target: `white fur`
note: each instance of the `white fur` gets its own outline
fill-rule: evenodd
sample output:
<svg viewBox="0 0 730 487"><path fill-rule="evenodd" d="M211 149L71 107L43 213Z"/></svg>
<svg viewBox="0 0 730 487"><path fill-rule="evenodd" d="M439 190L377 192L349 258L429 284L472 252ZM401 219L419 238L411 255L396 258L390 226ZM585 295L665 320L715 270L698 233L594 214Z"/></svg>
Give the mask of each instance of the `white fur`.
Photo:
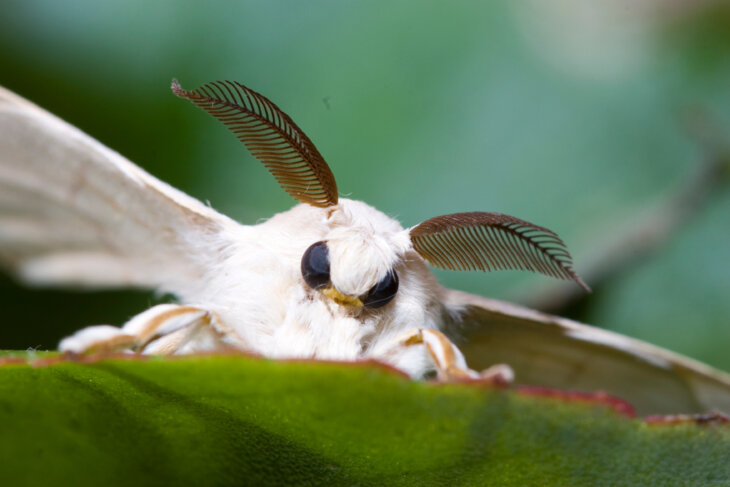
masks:
<svg viewBox="0 0 730 487"><path fill-rule="evenodd" d="M403 332L414 327L439 329L445 311L439 301L440 288L422 258L413 251L407 233L398 222L362 202L341 199L336 207L324 209L299 205L256 226L228 225L219 236L219 253L211 253L208 248L190 257L205 260L206 275L194 288L170 286L164 290L180 295L183 302L202 303L236 333L251 351L272 357L302 357L326 359L351 360L371 357L383 359L414 374L425 373L423 351L403 350L402 358L388 347ZM329 249L331 281L342 294L362 296L392 269L398 274L400 285L394 301L381 308L372 310L339 305L319 291L312 290L303 280L300 268L302 255L309 246L318 241L326 241Z"/></svg>

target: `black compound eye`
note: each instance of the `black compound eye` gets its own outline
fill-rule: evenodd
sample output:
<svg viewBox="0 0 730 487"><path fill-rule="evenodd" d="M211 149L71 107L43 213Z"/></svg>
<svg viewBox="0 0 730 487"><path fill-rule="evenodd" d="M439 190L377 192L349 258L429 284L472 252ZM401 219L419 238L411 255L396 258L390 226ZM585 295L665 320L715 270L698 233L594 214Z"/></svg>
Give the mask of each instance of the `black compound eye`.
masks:
<svg viewBox="0 0 730 487"><path fill-rule="evenodd" d="M313 244L305 251L301 261L301 273L306 283L313 289L320 289L328 285L330 278L330 270L328 250L325 242L320 241Z"/></svg>
<svg viewBox="0 0 730 487"><path fill-rule="evenodd" d="M370 308L379 308L389 303L395 296L399 286L399 282L398 277L395 271L391 270L386 276L371 289L362 299L364 306Z"/></svg>

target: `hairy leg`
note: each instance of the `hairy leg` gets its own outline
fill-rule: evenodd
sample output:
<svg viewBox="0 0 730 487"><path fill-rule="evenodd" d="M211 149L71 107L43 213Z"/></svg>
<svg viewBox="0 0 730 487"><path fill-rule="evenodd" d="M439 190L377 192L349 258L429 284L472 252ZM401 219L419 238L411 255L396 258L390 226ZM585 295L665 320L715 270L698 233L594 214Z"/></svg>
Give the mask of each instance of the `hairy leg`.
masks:
<svg viewBox="0 0 730 487"><path fill-rule="evenodd" d="M440 380L447 381L470 379L484 379L501 384L510 384L514 379L514 374L511 368L505 364L494 365L479 373L469 368L461 351L440 331L431 329L413 329L400 336L396 341L395 346L408 347L421 345L425 347L436 368L437 375Z"/></svg>
<svg viewBox="0 0 730 487"><path fill-rule="evenodd" d="M105 325L87 327L62 340L59 345L59 350L80 353L95 351L116 351L131 350L144 353L167 355L177 353L218 350L232 347L245 348L242 343L237 343L236 335L231 333L220 323L215 314L198 307L169 304L162 304L149 309L132 318L121 328Z"/></svg>

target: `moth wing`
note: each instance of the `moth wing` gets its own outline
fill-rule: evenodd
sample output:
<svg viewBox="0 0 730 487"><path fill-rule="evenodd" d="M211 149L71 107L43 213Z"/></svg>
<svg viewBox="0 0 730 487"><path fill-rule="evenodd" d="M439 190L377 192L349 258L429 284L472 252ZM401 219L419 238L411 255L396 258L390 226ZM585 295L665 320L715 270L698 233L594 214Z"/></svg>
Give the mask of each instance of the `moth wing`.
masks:
<svg viewBox="0 0 730 487"><path fill-rule="evenodd" d="M654 414L699 413L714 410L730 412L730 375L677 354L629 337L508 303L447 289L445 296L446 305L461 317L461 325L451 329L452 338L457 341L471 368L480 370L496 363L506 363L515 369L517 384L583 391L603 391L631 402L639 415Z"/></svg>
<svg viewBox="0 0 730 487"><path fill-rule="evenodd" d="M230 220L194 199L153 177L123 157L81 131L15 94L0 87L0 266L7 268L23 280L32 284L101 287L128 286L154 288L161 287L168 291L177 292L176 285L202 277L204 269L195 257Z"/></svg>

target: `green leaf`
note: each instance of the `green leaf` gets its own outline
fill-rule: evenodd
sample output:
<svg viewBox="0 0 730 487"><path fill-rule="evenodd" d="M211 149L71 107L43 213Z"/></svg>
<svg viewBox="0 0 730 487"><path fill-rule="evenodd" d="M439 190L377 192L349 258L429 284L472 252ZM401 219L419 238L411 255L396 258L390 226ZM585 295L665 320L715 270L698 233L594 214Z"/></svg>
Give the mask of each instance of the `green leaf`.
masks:
<svg viewBox="0 0 730 487"><path fill-rule="evenodd" d="M238 356L209 356L162 360L109 359L88 363L39 359L35 366L9 362L0 368L0 475L3 485L321 485L726 485L730 480L730 428L724 425L652 425L625 416L599 403L540 397L473 384L437 384L411 381L379 365L312 362L281 362Z"/></svg>

